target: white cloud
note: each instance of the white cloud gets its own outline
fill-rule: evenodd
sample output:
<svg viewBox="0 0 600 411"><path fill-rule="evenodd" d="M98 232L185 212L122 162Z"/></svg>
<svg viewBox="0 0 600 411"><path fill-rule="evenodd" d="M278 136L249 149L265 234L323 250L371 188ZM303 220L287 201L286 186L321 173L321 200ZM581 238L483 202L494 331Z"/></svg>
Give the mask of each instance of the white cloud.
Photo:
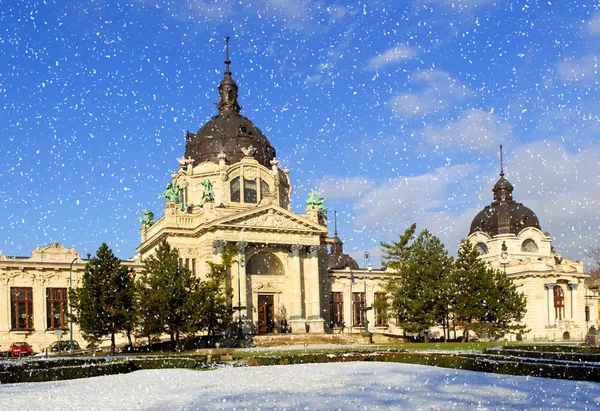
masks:
<svg viewBox="0 0 600 411"><path fill-rule="evenodd" d="M427 3L436 3L452 9L456 11L468 11L475 8L493 4L497 0L428 0Z"/></svg>
<svg viewBox="0 0 600 411"><path fill-rule="evenodd" d="M354 207L357 213L354 222L355 226L375 230L379 240L388 241L387 233L400 233L413 222L417 223L419 230L427 228L444 241L452 254L455 250L461 238L466 237L472 217L460 215L453 210L454 206L453 201L457 193L452 187L459 187L463 190L471 184L468 180L475 172L477 167L471 164L438 168L429 173L415 176L401 176L379 185L363 195L356 201Z"/></svg>
<svg viewBox="0 0 600 411"><path fill-rule="evenodd" d="M418 90L393 96L389 103L392 109L402 115L408 117L421 116L449 109L457 102L471 97L473 93L469 88L455 79L448 73L442 70L436 69L425 71L417 71L411 76L410 81Z"/></svg>
<svg viewBox="0 0 600 411"><path fill-rule="evenodd" d="M596 12L590 20L585 23L585 30L587 34L592 35L600 35L600 12Z"/></svg>
<svg viewBox="0 0 600 411"><path fill-rule="evenodd" d="M588 55L579 59L570 59L559 62L557 68L559 76L563 81L570 82L594 82L598 75L598 56L592 55Z"/></svg>
<svg viewBox="0 0 600 411"><path fill-rule="evenodd" d="M505 155L505 167L506 177L514 186L514 199L533 210L538 217L543 231L550 232L556 250L562 252L562 256L577 260L585 258L585 250L598 243L598 233L600 229L600 172L600 144L589 145L576 152L569 152L563 143L555 141L538 141L517 147ZM484 206L490 204L493 198L491 190L498 177L498 166L486 164L477 165L473 163L435 169L430 173L414 176L402 176L374 186L358 198L354 204L356 215L353 221L358 230L368 230L375 243L393 239L414 221L420 230L426 228L443 241L451 254L455 254L460 241L468 236L471 221Z"/></svg>
<svg viewBox="0 0 600 411"><path fill-rule="evenodd" d="M353 177L341 178L333 176L325 176L318 184L318 189L328 200L349 199L358 198L373 187L374 183L370 178L361 176Z"/></svg>
<svg viewBox="0 0 600 411"><path fill-rule="evenodd" d="M403 45L399 45L391 48L376 56L370 59L366 67L367 69L372 70L377 70L388 66L397 64L401 62L406 61L416 56L417 52L415 48L408 46Z"/></svg>
<svg viewBox="0 0 600 411"><path fill-rule="evenodd" d="M469 109L462 113L456 121L437 128L426 126L423 134L426 140L437 148L457 148L465 152L474 151L484 151L497 148L500 143L505 142L511 138L512 125L502 123L497 115L493 113L488 113L479 109Z"/></svg>
<svg viewBox="0 0 600 411"><path fill-rule="evenodd" d="M523 203L537 214L542 230L552 233L554 247L563 252L563 256L578 259L584 258L584 249L597 243L600 229L600 200L598 196L600 189L600 175L597 171L600 167L600 144L581 146L578 152L569 152L561 142L549 141L540 141L521 146L512 154L507 169L507 177L515 187L515 200Z"/></svg>

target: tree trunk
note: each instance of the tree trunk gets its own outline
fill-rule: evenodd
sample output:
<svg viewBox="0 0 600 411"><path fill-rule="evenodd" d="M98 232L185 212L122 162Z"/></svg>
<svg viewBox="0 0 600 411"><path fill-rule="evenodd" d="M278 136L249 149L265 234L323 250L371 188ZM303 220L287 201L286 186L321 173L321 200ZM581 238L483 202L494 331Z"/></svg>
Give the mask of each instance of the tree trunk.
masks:
<svg viewBox="0 0 600 411"><path fill-rule="evenodd" d="M181 351L180 346L180 334L178 329L175 334L176 344L176 351L179 352Z"/></svg>
<svg viewBox="0 0 600 411"><path fill-rule="evenodd" d="M116 350L115 337L115 333L113 332L111 332L111 354L114 354Z"/></svg>
<svg viewBox="0 0 600 411"><path fill-rule="evenodd" d="M131 351L133 349L133 345L131 335L131 329L128 329L127 332L128 345L129 345Z"/></svg>
<svg viewBox="0 0 600 411"><path fill-rule="evenodd" d="M151 335L149 335L147 336L148 340L148 351L152 351L152 340Z"/></svg>
<svg viewBox="0 0 600 411"><path fill-rule="evenodd" d="M171 350L174 351L175 347L174 345L175 343L174 333L171 331L169 332L170 336Z"/></svg>
<svg viewBox="0 0 600 411"><path fill-rule="evenodd" d="M443 332L444 340L446 340L446 323L444 318L442 321Z"/></svg>
<svg viewBox="0 0 600 411"><path fill-rule="evenodd" d="M427 330L425 331L424 332L424 341L425 343L429 343L429 338Z"/></svg>
<svg viewBox="0 0 600 411"><path fill-rule="evenodd" d="M466 328L463 332L463 342L469 342L469 330L467 329Z"/></svg>

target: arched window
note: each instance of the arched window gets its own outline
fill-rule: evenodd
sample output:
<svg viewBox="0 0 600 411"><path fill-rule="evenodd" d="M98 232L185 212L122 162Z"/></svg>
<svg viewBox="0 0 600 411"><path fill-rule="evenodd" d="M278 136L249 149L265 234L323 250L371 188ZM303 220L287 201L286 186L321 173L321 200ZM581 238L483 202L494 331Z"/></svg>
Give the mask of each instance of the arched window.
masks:
<svg viewBox="0 0 600 411"><path fill-rule="evenodd" d="M554 298L555 318L558 320L562 320L565 316L564 298L564 294L562 289L559 285L555 285L553 289Z"/></svg>
<svg viewBox="0 0 600 411"><path fill-rule="evenodd" d="M262 179L260 179L260 192L261 200L265 197L263 196L270 194L270 188L267 182Z"/></svg>
<svg viewBox="0 0 600 411"><path fill-rule="evenodd" d="M257 187L256 180L252 179L253 180L244 179L244 202L247 203L253 203L253 204L257 203Z"/></svg>
<svg viewBox="0 0 600 411"><path fill-rule="evenodd" d="M530 239L526 239L522 244L521 250L524 252L530 252L535 253L533 252L538 252L538 247L534 240Z"/></svg>
<svg viewBox="0 0 600 411"><path fill-rule="evenodd" d="M277 256L271 253L267 252L259 252L250 258L247 264L247 273L254 275L284 275L284 270L283 265Z"/></svg>
<svg viewBox="0 0 600 411"><path fill-rule="evenodd" d="M480 242L476 244L475 248L477 252L481 255L489 254L488 253L488 248L484 243Z"/></svg>
<svg viewBox="0 0 600 411"><path fill-rule="evenodd" d="M230 198L232 202L240 202L240 177L236 177L231 180L230 185Z"/></svg>

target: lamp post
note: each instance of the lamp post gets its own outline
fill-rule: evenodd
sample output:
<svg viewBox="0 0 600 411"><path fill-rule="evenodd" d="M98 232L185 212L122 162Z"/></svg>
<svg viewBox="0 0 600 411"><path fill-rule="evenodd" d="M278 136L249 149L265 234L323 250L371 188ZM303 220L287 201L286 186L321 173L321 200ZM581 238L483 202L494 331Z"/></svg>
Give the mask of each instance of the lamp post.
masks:
<svg viewBox="0 0 600 411"><path fill-rule="evenodd" d="M246 309L246 306L242 306L241 299L241 270L245 265L244 256L240 253L238 256L238 262L237 260L238 266L238 305L233 309L238 311L238 332L237 334L238 344L243 338L242 326L243 326L241 314L241 311Z"/></svg>
<svg viewBox="0 0 600 411"><path fill-rule="evenodd" d="M68 297L69 313L69 324L70 344L70 348L71 354L73 351L73 334L72 311L72 306L71 302L72 292L72 270L74 262L78 260L78 256L72 260L70 264L69 277L69 293Z"/></svg>
<svg viewBox="0 0 600 411"><path fill-rule="evenodd" d="M367 307L366 302L366 293L367 289L366 284L366 272L363 276L364 284L364 293L363 310L364 330L362 334L364 338L365 337L369 339L369 343L372 343L372 334L368 328L369 322L367 316L368 311L372 309L372 307ZM365 263L367 267L367 271L371 274L372 268L370 261L370 254L368 251L364 253Z"/></svg>

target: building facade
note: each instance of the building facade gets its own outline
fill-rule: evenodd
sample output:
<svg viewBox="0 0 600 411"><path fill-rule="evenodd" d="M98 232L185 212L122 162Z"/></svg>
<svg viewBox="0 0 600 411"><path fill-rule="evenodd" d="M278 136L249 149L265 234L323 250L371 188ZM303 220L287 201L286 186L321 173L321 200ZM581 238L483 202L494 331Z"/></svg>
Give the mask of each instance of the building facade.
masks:
<svg viewBox="0 0 600 411"><path fill-rule="evenodd" d="M69 341L73 330L73 339L85 347L85 343L76 325L70 323L67 315L69 311L68 292L70 285L74 288L79 286L87 260L81 258L78 252L73 248L69 249L58 243L54 243L44 247L33 250L31 256L15 257L0 255L0 351L6 351L13 342L29 342L37 352L60 339ZM140 268L136 261L122 261L127 266L136 269Z"/></svg>
<svg viewBox="0 0 600 411"><path fill-rule="evenodd" d="M530 340L542 340L583 339L589 327L598 323L598 301L593 292L586 287L585 281L588 276L584 271L583 262L564 258L559 253L554 252L550 235L542 231L538 218L533 211L513 199L513 185L505 178L501 163L500 178L493 188L493 202L477 214L472 222L468 239L478 250L482 259L492 267L505 272L527 299L527 311L522 322L530 329L529 333L518 337Z"/></svg>
<svg viewBox="0 0 600 411"><path fill-rule="evenodd" d="M195 133L187 132L185 153L178 160L178 167L162 196L166 199L162 216L155 221L152 212L147 210L140 229L140 242L135 259L122 262L138 271L163 239L179 250L181 263L202 279L209 270L208 262L219 262L227 244L235 244L240 252L231 270L232 306L238 306L237 314L256 333L276 332L286 323L293 333L362 332L368 320L370 330L382 334L403 334L381 311L368 309L378 299L386 299L384 285L392 273L382 269L371 269L366 257L363 269L344 251L336 226L333 238L328 235L326 211L317 193L310 193L305 213L293 213L290 207L291 183L289 170L280 167L275 150L261 130L240 113L237 85L230 70L231 61L226 56L224 77L218 87L218 113ZM598 322L598 282L585 286L586 275L582 263L563 258L553 251L549 234L543 232L535 213L512 198L513 188L502 172L493 190L495 200L474 218L468 238L476 246L484 260L493 267L505 271L527 298L527 313L523 321L531 330L523 339L582 339L589 326ZM9 257L0 255L0 351L16 341L28 341L38 350L61 338L69 338L68 306L68 288L79 286L86 262L75 249L68 249L58 243L36 248L29 257ZM84 344L78 328L73 326L73 338Z"/></svg>

